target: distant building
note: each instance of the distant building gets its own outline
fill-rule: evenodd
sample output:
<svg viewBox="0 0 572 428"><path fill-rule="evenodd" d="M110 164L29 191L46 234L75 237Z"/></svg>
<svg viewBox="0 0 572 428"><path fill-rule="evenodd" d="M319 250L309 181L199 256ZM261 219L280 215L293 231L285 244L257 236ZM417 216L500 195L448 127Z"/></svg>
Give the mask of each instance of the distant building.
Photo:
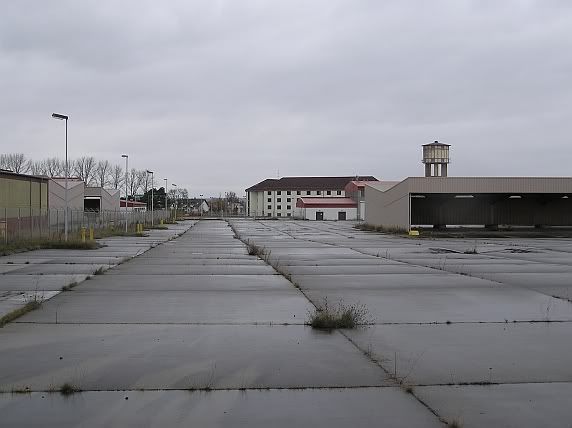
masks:
<svg viewBox="0 0 572 428"><path fill-rule="evenodd" d="M494 229L500 226L572 226L572 178L568 177L452 177L448 176L447 166L449 162L449 145L434 142L423 146L423 162L425 166L426 177L409 177L399 182L368 182L365 187L365 199L368 203L364 221L373 225L409 230L413 227L428 226L439 228L450 226L483 226Z"/></svg>
<svg viewBox="0 0 572 428"><path fill-rule="evenodd" d="M248 216L265 217L291 217L295 216L297 202L301 197L324 198L345 198L345 186L351 181L378 181L374 176L348 176L344 177L285 177L278 179L267 179L247 189L246 188Z"/></svg>
<svg viewBox="0 0 572 428"><path fill-rule="evenodd" d="M48 177L42 177L15 173L7 170L0 170L0 239L6 239L23 230L31 230L43 227L46 227L46 215L49 204Z"/></svg>
<svg viewBox="0 0 572 428"><path fill-rule="evenodd" d="M69 177L67 181L68 190L67 200L68 198L68 209L75 211L84 211L85 183L80 178L74 177ZM65 208L65 178L57 177L49 178L49 209L64 210Z"/></svg>
<svg viewBox="0 0 572 428"><path fill-rule="evenodd" d="M120 191L117 189L106 189L99 187L85 187L84 206L84 210L89 212L112 211L116 211L120 209Z"/></svg>
<svg viewBox="0 0 572 428"><path fill-rule="evenodd" d="M356 206L357 210L356 219L361 220L365 220L365 211L366 207L365 198L365 187L368 182L366 181L350 181L345 187L345 192L346 196L356 202Z"/></svg>
<svg viewBox="0 0 572 428"><path fill-rule="evenodd" d="M353 199L340 197L341 198L330 198L302 197L297 199L295 217L308 220L357 220L357 204Z"/></svg>
<svg viewBox="0 0 572 428"><path fill-rule="evenodd" d="M188 201L188 210L191 215L202 215L207 213L210 209L209 205L204 198L189 198Z"/></svg>
<svg viewBox="0 0 572 428"><path fill-rule="evenodd" d="M143 202L128 200L126 205L125 199L120 199L120 207L121 211L134 211L143 212L147 211L147 204Z"/></svg>

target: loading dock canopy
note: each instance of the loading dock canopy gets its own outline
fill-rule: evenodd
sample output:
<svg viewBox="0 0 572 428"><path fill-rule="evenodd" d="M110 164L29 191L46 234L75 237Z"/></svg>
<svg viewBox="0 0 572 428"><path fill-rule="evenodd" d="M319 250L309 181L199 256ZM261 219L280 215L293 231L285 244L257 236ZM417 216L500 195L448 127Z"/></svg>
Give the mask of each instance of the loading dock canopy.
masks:
<svg viewBox="0 0 572 428"><path fill-rule="evenodd" d="M572 226L572 178L523 177L411 177L393 186L371 183L366 186L366 200L368 204L366 215L366 222L381 226L409 228L413 225L459 225Z"/></svg>

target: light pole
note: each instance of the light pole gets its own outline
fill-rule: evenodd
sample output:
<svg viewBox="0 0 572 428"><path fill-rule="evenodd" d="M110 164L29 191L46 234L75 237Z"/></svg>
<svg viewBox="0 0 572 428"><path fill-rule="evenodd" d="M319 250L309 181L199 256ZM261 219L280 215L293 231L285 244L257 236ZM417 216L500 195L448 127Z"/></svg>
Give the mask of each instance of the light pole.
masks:
<svg viewBox="0 0 572 428"><path fill-rule="evenodd" d="M56 113L52 113L52 117L59 120L65 120L65 202L64 225L64 231L65 241L68 241L68 177L69 173L68 168L68 122L69 116Z"/></svg>
<svg viewBox="0 0 572 428"><path fill-rule="evenodd" d="M201 201L199 206L200 208L200 217L202 217L203 210L202 208L203 200L203 196L205 195L201 194L199 195L201 199Z"/></svg>
<svg viewBox="0 0 572 428"><path fill-rule="evenodd" d="M125 232L127 235L128 231L128 158L129 156L123 153L122 158L125 158L126 165L125 170L125 223Z"/></svg>
<svg viewBox="0 0 572 428"><path fill-rule="evenodd" d="M167 178L164 178L165 184L164 190L165 192L165 215L168 216L168 199L167 190L168 182Z"/></svg>
<svg viewBox="0 0 572 428"><path fill-rule="evenodd" d="M177 184L173 183L172 182L172 186L176 189L174 189L175 203L174 217L174 221L176 221L177 212L178 208L177 188Z"/></svg>
<svg viewBox="0 0 572 428"><path fill-rule="evenodd" d="M154 218L153 220L154 214L154 210L153 203L154 195L153 191L154 181L154 172L149 170L146 171L148 172L146 173L151 174L152 179L151 186L151 226L155 225L154 224Z"/></svg>

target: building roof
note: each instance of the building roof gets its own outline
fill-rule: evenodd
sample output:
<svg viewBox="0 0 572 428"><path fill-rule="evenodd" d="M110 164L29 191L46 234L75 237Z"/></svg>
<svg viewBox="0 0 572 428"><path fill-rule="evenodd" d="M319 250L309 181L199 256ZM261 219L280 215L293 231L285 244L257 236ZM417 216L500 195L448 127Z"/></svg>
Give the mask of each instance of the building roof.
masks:
<svg viewBox="0 0 572 428"><path fill-rule="evenodd" d="M355 201L349 198L345 198L335 197L331 198L315 197L303 197L297 199L296 207L301 208L350 208L358 206Z"/></svg>
<svg viewBox="0 0 572 428"><path fill-rule="evenodd" d="M450 145L448 144L440 143L437 141L432 142L434 143L425 144L422 146L443 146L450 147Z"/></svg>
<svg viewBox="0 0 572 428"><path fill-rule="evenodd" d="M368 184L368 186L382 192L399 192L405 195L409 193L416 193L453 194L457 195L464 194L508 194L572 194L572 177L409 177L400 182L381 182Z"/></svg>
<svg viewBox="0 0 572 428"><path fill-rule="evenodd" d="M2 169L0 169L0 176L2 176L19 179L33 180L44 181L48 180L48 177L45 176L31 175L19 173L16 173L10 170Z"/></svg>
<svg viewBox="0 0 572 428"><path fill-rule="evenodd" d="M318 177L283 177L279 179L266 179L247 189L246 192L274 190L343 190L346 184L351 181L378 181L374 176L356 176L326 177Z"/></svg>

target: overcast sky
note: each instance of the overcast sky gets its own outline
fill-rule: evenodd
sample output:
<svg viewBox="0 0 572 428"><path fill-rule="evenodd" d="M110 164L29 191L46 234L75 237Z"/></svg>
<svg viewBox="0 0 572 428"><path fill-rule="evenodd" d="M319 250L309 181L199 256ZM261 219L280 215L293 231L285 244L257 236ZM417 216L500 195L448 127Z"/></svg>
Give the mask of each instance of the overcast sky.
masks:
<svg viewBox="0 0 572 428"><path fill-rule="evenodd" d="M88 155L122 164L121 153L129 153L131 167L156 170L156 177L188 188L191 196L212 195L231 190L242 196L246 187L271 176L372 174L381 179L396 179L423 174L420 145L438 140L452 145L450 175L572 175L572 4L568 1L453 0L445 1L318 0L137 1L0 1L0 152L22 152L35 159L64 155L64 124L51 118L52 111L69 115L69 157Z"/></svg>

